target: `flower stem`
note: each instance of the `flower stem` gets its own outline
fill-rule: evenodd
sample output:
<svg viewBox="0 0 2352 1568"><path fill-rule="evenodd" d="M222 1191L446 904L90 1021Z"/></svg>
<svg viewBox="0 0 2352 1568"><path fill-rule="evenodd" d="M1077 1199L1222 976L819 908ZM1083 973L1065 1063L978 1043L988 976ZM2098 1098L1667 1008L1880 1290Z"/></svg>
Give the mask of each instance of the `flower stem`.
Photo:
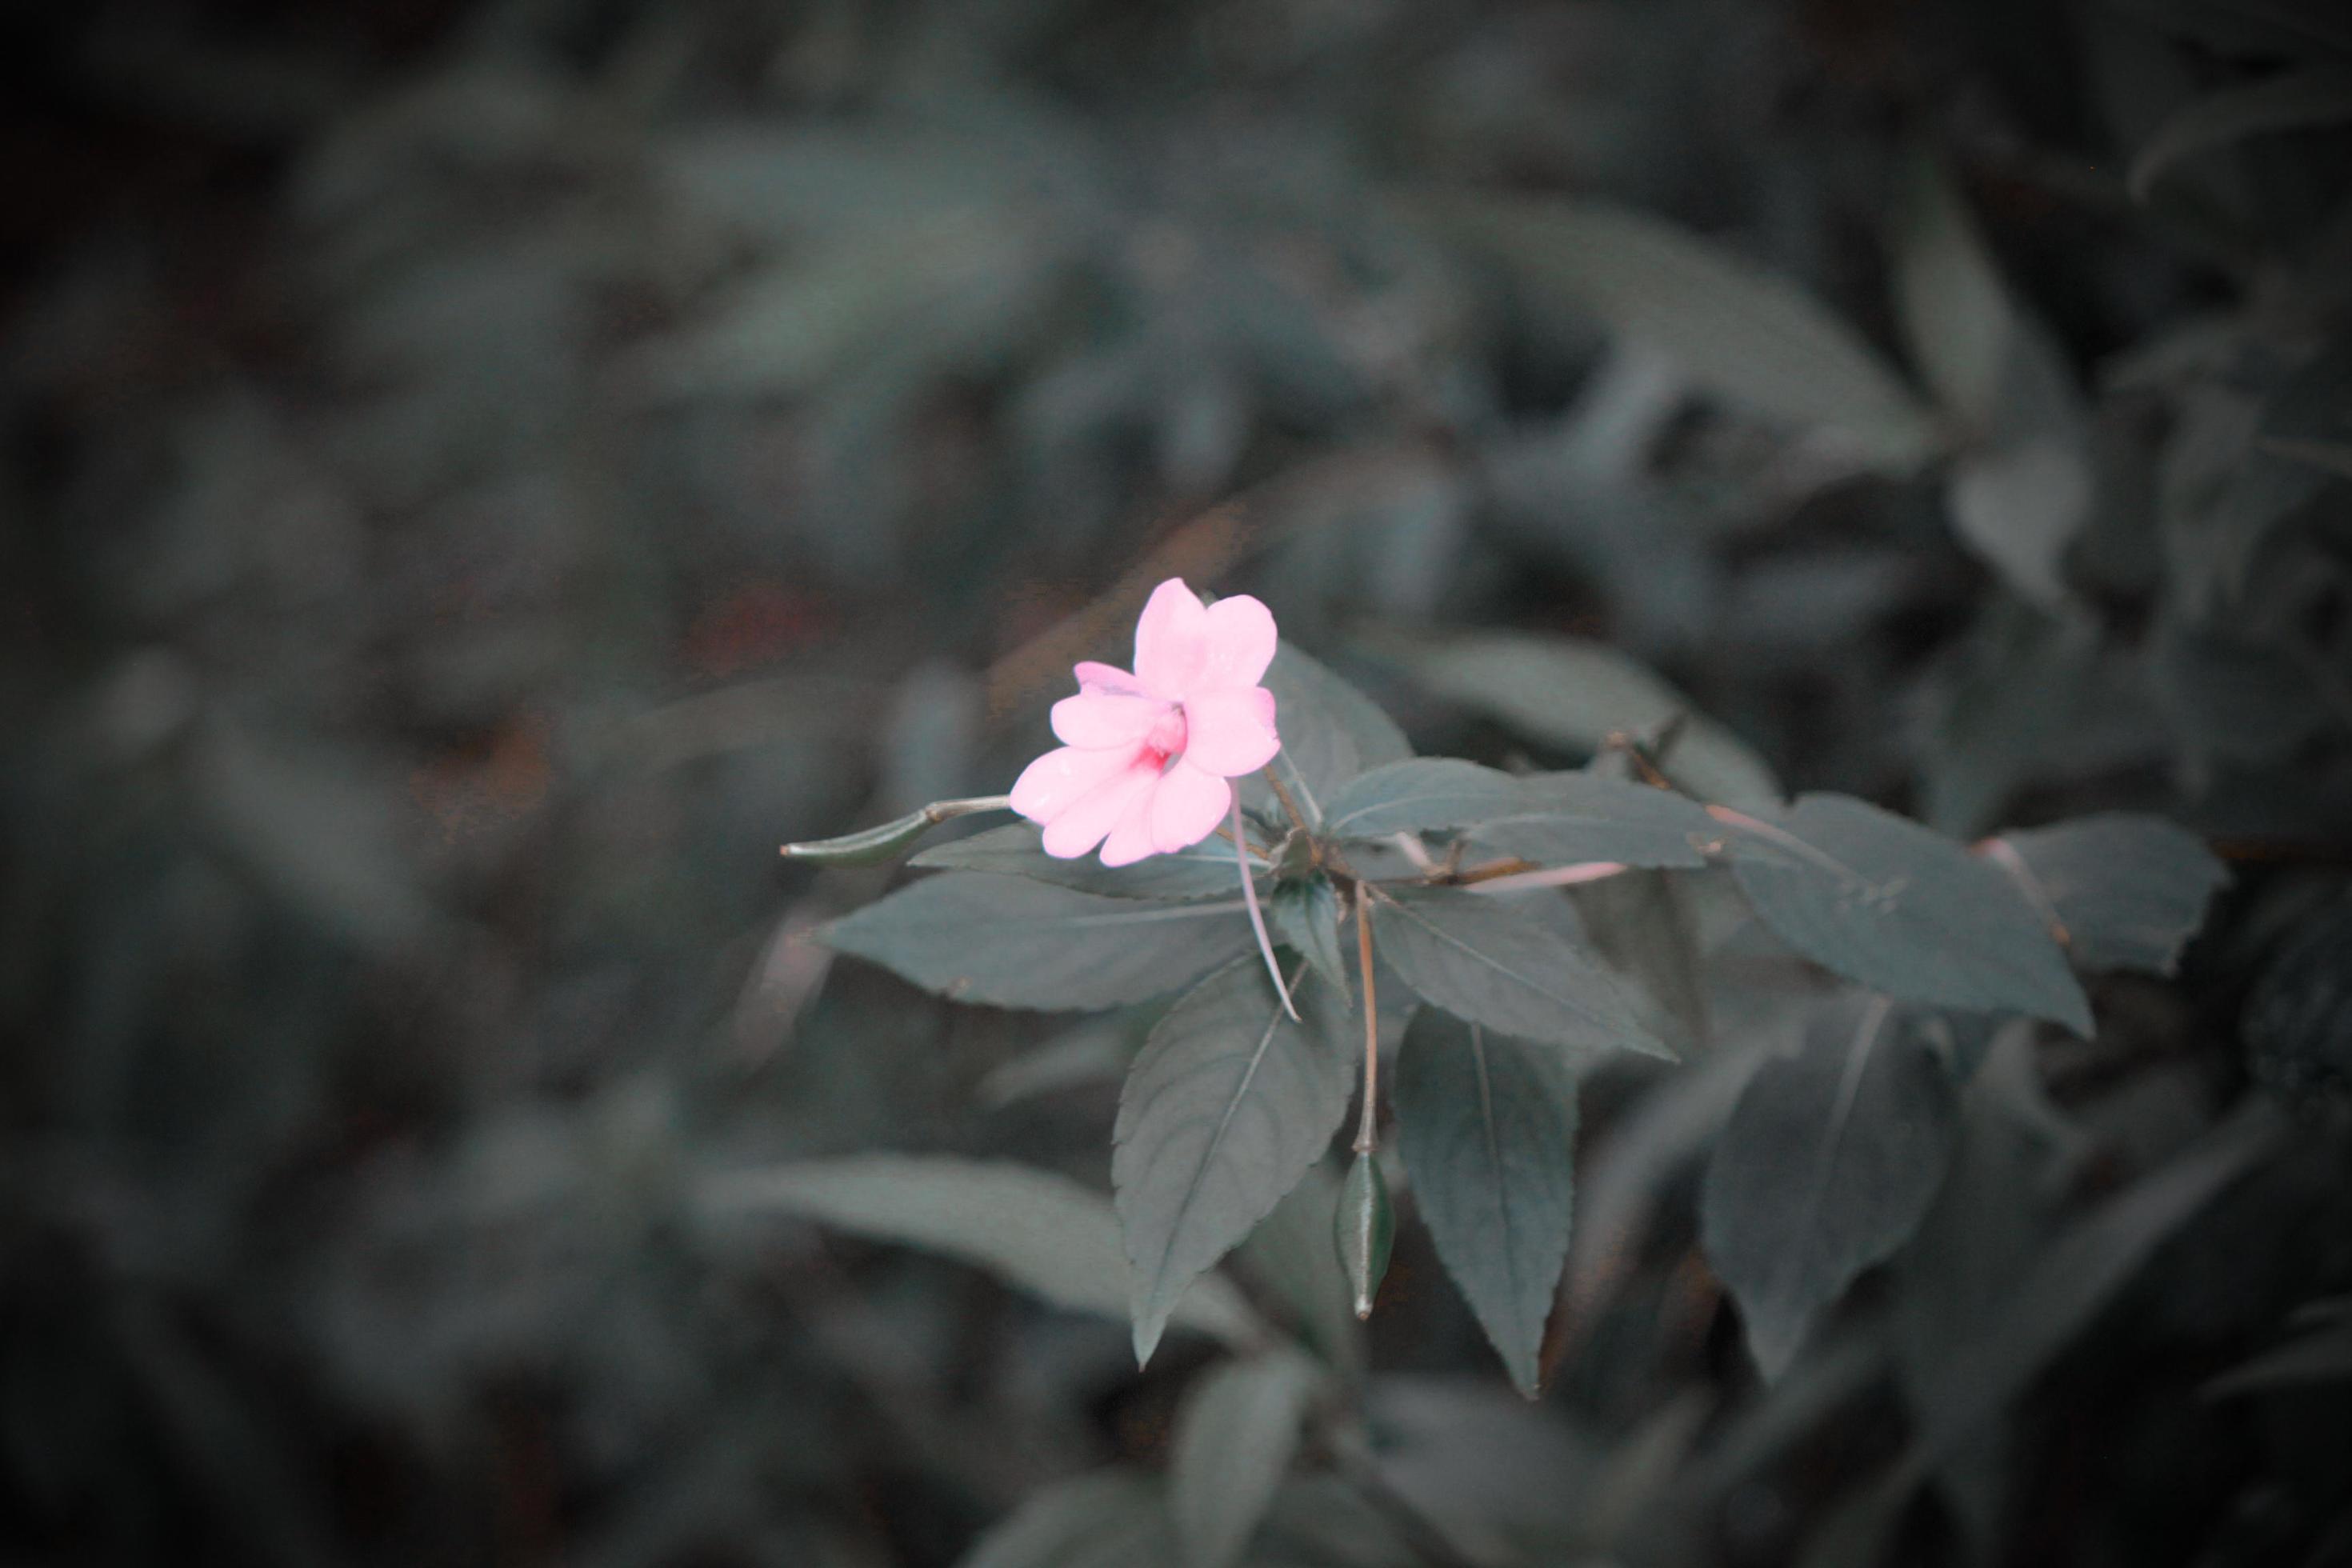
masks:
<svg viewBox="0 0 2352 1568"><path fill-rule="evenodd" d="M1368 884L1360 881L1354 886L1360 975L1364 997L1365 1045L1361 1112L1353 1148L1358 1154L1369 1154L1376 1149L1376 1112L1379 1061L1377 1009L1374 977L1374 952L1371 928L1370 894Z"/></svg>
<svg viewBox="0 0 2352 1568"><path fill-rule="evenodd" d="M1296 801L1269 764L1261 772L1296 828L1302 833L1311 833L1310 829Z"/></svg>
<svg viewBox="0 0 2352 1568"><path fill-rule="evenodd" d="M1294 1021L1300 1020L1290 994L1281 974L1255 891L1244 834L1239 797L1235 792L1232 802L1233 832L1236 846L1244 898L1258 947L1286 1013Z"/></svg>

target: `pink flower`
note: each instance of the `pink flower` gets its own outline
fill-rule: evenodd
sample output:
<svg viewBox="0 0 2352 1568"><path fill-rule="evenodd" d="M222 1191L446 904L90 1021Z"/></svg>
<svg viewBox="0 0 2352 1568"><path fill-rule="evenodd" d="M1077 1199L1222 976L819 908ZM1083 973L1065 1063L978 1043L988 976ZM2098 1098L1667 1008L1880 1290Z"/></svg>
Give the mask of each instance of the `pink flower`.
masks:
<svg viewBox="0 0 2352 1568"><path fill-rule="evenodd" d="M1179 578L1157 586L1138 621L1133 673L1089 661L1075 667L1081 692L1054 705L1053 731L1066 744L1029 764L1010 794L1013 810L1043 826L1043 847L1056 858L1079 858L1100 844L1102 863L1114 868L1196 844L1214 830L1234 802L1229 779L1264 767L1279 750L1274 695L1258 683L1276 650L1277 635L1271 612L1256 598L1240 595L1204 606Z"/></svg>

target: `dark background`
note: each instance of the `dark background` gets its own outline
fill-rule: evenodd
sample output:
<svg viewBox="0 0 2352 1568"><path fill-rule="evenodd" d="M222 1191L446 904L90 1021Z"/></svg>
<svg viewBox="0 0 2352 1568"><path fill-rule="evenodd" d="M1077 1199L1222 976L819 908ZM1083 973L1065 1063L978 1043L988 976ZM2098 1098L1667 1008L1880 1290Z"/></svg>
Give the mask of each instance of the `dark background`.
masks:
<svg viewBox="0 0 2352 1568"><path fill-rule="evenodd" d="M1444 5L1309 0L384 4L28 6L0 32L0 1550L19 1563L946 1564L1038 1484L1118 1458L1153 1467L1203 1345L1178 1339L1139 1377L1121 1327L1049 1312L967 1268L790 1224L717 1243L684 1218L683 1184L706 1164L882 1148L1007 1155L1104 1184L1118 1043L1071 1046L1070 1020L953 1009L796 939L890 877L783 868L775 847L1011 783L1076 658L1110 656L1159 576L1265 598L1289 637L1364 684L1430 752L1571 762L1417 683L1409 651L1437 628L1516 628L1597 638L1660 668L1801 787L1861 793L1965 835L2105 805L2168 811L2212 836L2237 874L2182 982L2103 984L2100 1040L2044 1042L2040 1079L2089 1149L2087 1192L2153 1166L2252 1093L2290 1107L2292 1151L2175 1242L2021 1405L1977 1479L1912 1510L1890 1561L2005 1563L2314 1563L2352 1561L2346 1384L2223 1402L2197 1391L2352 1279L2343 1092L2351 1074L2345 483L2260 446L2260 434L2343 440L2352 224L2341 121L2233 139L2131 194L2124 172L2167 117L2210 90L2352 60L2340 10L2274 3ZM1801 285L1902 365L1887 225L1922 159L1944 170L2047 344L2096 490L2061 611L2032 603L1954 533L1937 467L1874 473L1783 418L1692 391L1504 254L1432 220L1430 196L1604 197L1684 225ZM1693 1249L1688 1169L1673 1168L1641 1245L1559 1321L1551 1394L1521 1410L1410 1222L1370 1342L1398 1420L1491 1489L1655 1496L1757 1393L1730 1312ZM1903 1428L1895 1402L1868 1390L1690 1510L1675 1547L1620 1548L1632 1562L1790 1562ZM1587 1093L1588 1141L1641 1097L1633 1080Z"/></svg>

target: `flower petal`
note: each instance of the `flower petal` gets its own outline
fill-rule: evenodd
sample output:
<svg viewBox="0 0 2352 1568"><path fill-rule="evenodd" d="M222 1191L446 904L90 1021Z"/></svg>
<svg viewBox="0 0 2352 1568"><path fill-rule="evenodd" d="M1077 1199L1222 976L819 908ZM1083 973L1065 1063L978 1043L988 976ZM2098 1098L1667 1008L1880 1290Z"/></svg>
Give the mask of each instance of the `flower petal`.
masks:
<svg viewBox="0 0 2352 1568"><path fill-rule="evenodd" d="M1160 777L1150 800L1150 832L1154 849L1166 854L1197 843L1213 831L1230 808L1233 797L1231 786L1223 779L1202 772L1186 763L1180 763Z"/></svg>
<svg viewBox="0 0 2352 1568"><path fill-rule="evenodd" d="M1088 660L1078 662L1074 668L1074 673L1083 692L1101 691L1111 695L1130 696L1146 695L1142 683L1130 672L1105 663Z"/></svg>
<svg viewBox="0 0 2352 1568"><path fill-rule="evenodd" d="M1144 740L1167 706L1147 697L1114 695L1097 688L1056 702L1051 711L1053 732L1067 745L1090 749L1131 745Z"/></svg>
<svg viewBox="0 0 2352 1568"><path fill-rule="evenodd" d="M1010 795L1011 807L1018 814L1040 825L1051 822L1108 780L1139 760L1140 746L1122 749L1087 750L1066 746L1049 752L1034 761L1016 780Z"/></svg>
<svg viewBox="0 0 2352 1568"><path fill-rule="evenodd" d="M1200 693L1184 704L1187 727L1184 763L1209 773L1229 777L1250 773L1270 762L1281 746L1274 723L1274 699L1264 687Z"/></svg>
<svg viewBox="0 0 2352 1568"><path fill-rule="evenodd" d="M1112 829L1101 850L1101 861L1106 867L1116 868L1132 864L1158 852L1151 829L1152 807L1164 776L1154 780L1154 787L1137 797L1126 814Z"/></svg>
<svg viewBox="0 0 2352 1568"><path fill-rule="evenodd" d="M1181 579L1171 578L1155 588L1139 620L1136 636L1135 668L1138 679L1152 695L1176 701L1197 683L1208 658L1207 610Z"/></svg>
<svg viewBox="0 0 2352 1568"><path fill-rule="evenodd" d="M1276 653L1278 639L1275 621L1269 609L1255 596L1239 595L1219 600L1205 610L1208 653L1200 686L1205 689L1249 688L1258 685Z"/></svg>
<svg viewBox="0 0 2352 1568"><path fill-rule="evenodd" d="M1045 825L1041 840L1046 854L1059 858L1075 858L1087 854L1138 805L1150 800L1159 772L1150 763L1138 761L1097 787Z"/></svg>

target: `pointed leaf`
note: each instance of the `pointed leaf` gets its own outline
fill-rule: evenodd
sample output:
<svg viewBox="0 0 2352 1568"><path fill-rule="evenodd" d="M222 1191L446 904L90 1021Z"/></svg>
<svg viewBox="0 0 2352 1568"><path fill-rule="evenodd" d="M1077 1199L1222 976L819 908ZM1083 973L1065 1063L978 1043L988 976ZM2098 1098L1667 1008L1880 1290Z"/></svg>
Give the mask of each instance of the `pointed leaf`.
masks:
<svg viewBox="0 0 2352 1568"><path fill-rule="evenodd" d="M1706 1045L1710 1032L1707 990L1703 972L1697 910L1683 880L1664 871L1634 871L1567 890L1596 948L1615 968L1640 984L1655 1004L1669 1041L1685 1057Z"/></svg>
<svg viewBox="0 0 2352 1568"><path fill-rule="evenodd" d="M1728 730L1700 715L1687 698L1645 667L1605 645L1577 638L1495 634L1401 647L1400 656L1415 679L1433 692L1496 719L1531 741L1589 754L1614 733L1647 734L1679 716L1685 721L1663 766L1670 778L1699 797L1751 810L1780 803L1779 782L1758 755Z"/></svg>
<svg viewBox="0 0 2352 1568"><path fill-rule="evenodd" d="M1768 819L1717 814L1731 828L1726 842L1740 887L1765 924L1803 955L1869 987L1908 1000L1969 1010L2013 1010L2053 1020L2087 1037L2093 1028L2088 1005L2045 921L2015 882L1991 865L1929 829L1851 797L1811 794Z"/></svg>
<svg viewBox="0 0 2352 1568"><path fill-rule="evenodd" d="M1437 223L1490 252L1531 287L1565 298L1593 313L1618 333L1655 349L1706 390L1754 410L1792 423L1830 426L1846 437L1864 458L1892 471L1905 471L1927 456L1936 443L1932 419L1907 385L1857 331L1798 286L1706 238L1648 215L1595 202L1474 198L1429 204Z"/></svg>
<svg viewBox="0 0 2352 1568"><path fill-rule="evenodd" d="M1239 1562L1285 1479L1300 1447L1303 1425L1320 1382L1315 1364L1292 1352L1280 1352L1218 1364L1196 1382L1177 1415L1171 1447L1169 1502L1186 1568L1228 1568Z"/></svg>
<svg viewBox="0 0 2352 1568"><path fill-rule="evenodd" d="M1319 664L1285 642L1263 680L1276 699L1283 749L1271 766L1289 788L1312 826L1319 825L1322 802L1359 773L1412 756L1412 747L1391 720L1366 696ZM1255 776L1238 785L1244 805L1271 820L1281 811L1265 780Z"/></svg>
<svg viewBox="0 0 2352 1568"><path fill-rule="evenodd" d="M835 949L879 963L917 984L955 1000L1043 1009L1101 1007L1141 1000L1175 988L1255 946L1245 910L1239 898L1211 902L1160 903L1103 897L1021 878L982 873L951 873L918 881L824 928L820 937Z"/></svg>
<svg viewBox="0 0 2352 1568"><path fill-rule="evenodd" d="M2187 942L2202 926L2208 903L2230 878L2227 869L2196 836L2160 817L2109 813L2003 836L1985 845L1986 857L2017 877L2035 903L2063 932L2074 963L2090 970L2133 969L2170 975Z"/></svg>
<svg viewBox="0 0 2352 1568"><path fill-rule="evenodd" d="M1319 874L1278 883L1267 902L1267 914L1276 937L1297 952L1328 984L1344 993L1350 983L1338 932L1339 909L1337 895L1329 880Z"/></svg>
<svg viewBox="0 0 2352 1568"><path fill-rule="evenodd" d="M1453 758L1417 758L1395 762L1367 772L1343 784L1325 804L1325 830L1334 837L1362 839L1385 837L1394 834L1455 827L1512 815L1526 808L1521 782L1498 771Z"/></svg>
<svg viewBox="0 0 2352 1568"><path fill-rule="evenodd" d="M1639 1004L1596 957L1506 898L1460 889L1434 889L1402 893L1375 906L1374 930L1380 952L1416 993L1459 1017L1509 1034L1551 1045L1600 1049L1622 1048L1662 1057L1672 1055L1643 1020Z"/></svg>
<svg viewBox="0 0 2352 1568"><path fill-rule="evenodd" d="M1235 850L1225 837L1214 836L1178 851L1156 855L1127 867L1107 868L1094 856L1063 859L1045 854L1039 826L1020 821L922 850L908 863L915 868L966 870L1022 877L1109 897L1150 900L1179 900L1232 895L1237 891L1239 877ZM1253 856L1254 875L1263 877L1268 868L1264 861Z"/></svg>
<svg viewBox="0 0 2352 1568"><path fill-rule="evenodd" d="M1395 1095L1402 1152L1416 1204L1445 1265L1522 1394L1538 1393L1538 1352L1570 1240L1577 1108L1575 1085L1551 1051L1423 1009L1408 1032L1399 1060Z"/></svg>
<svg viewBox="0 0 2352 1568"><path fill-rule="evenodd" d="M1750 1080L1708 1163L1701 1201L1701 1237L1707 1258L1738 1301L1751 1350L1768 1379L1783 1372L1818 1318L1864 1269L1893 1254L1919 1225L1935 1195L1954 1144L1957 1095L1950 1077L1924 1041L1906 1028L1887 998L1847 998L1823 1010L1809 1026L1796 1055L1766 1063Z"/></svg>
<svg viewBox="0 0 2352 1568"><path fill-rule="evenodd" d="M876 1154L713 1173L697 1190L698 1210L709 1221L728 1222L779 1214L805 1216L870 1238L916 1247L980 1267L1060 1308L1116 1318L1126 1315L1132 1285L1111 1206L1102 1195L1062 1176L1005 1162L984 1162L941 1156ZM1200 1279L1170 1320L1232 1342L1244 1342L1260 1332L1254 1315L1227 1281L1213 1276Z"/></svg>
<svg viewBox="0 0 2352 1568"><path fill-rule="evenodd" d="M1477 847L1547 866L1611 860L1633 867L1696 868L1706 863L1706 847L1722 839L1723 831L1696 802L1670 791L1582 773L1559 773L1521 780L1527 802L1517 813L1480 822L1465 835Z"/></svg>
<svg viewBox="0 0 2352 1568"><path fill-rule="evenodd" d="M2325 64L2285 72L2217 91L2188 104L2165 122L2133 161L2126 179L2135 200L2147 201L2159 175L2183 158L2260 134L2352 120L2352 65Z"/></svg>
<svg viewBox="0 0 2352 1568"><path fill-rule="evenodd" d="M1303 1022L1288 1019L1255 955L1213 974L1179 1002L1149 1037L1126 1082L1115 1131L1113 1181L1127 1253L1135 1265L1132 1310L1138 1362L1148 1361L1170 1310L1190 1281L1250 1233L1323 1152L1347 1108L1355 1064L1346 1038L1346 994L1315 980L1293 988Z"/></svg>

